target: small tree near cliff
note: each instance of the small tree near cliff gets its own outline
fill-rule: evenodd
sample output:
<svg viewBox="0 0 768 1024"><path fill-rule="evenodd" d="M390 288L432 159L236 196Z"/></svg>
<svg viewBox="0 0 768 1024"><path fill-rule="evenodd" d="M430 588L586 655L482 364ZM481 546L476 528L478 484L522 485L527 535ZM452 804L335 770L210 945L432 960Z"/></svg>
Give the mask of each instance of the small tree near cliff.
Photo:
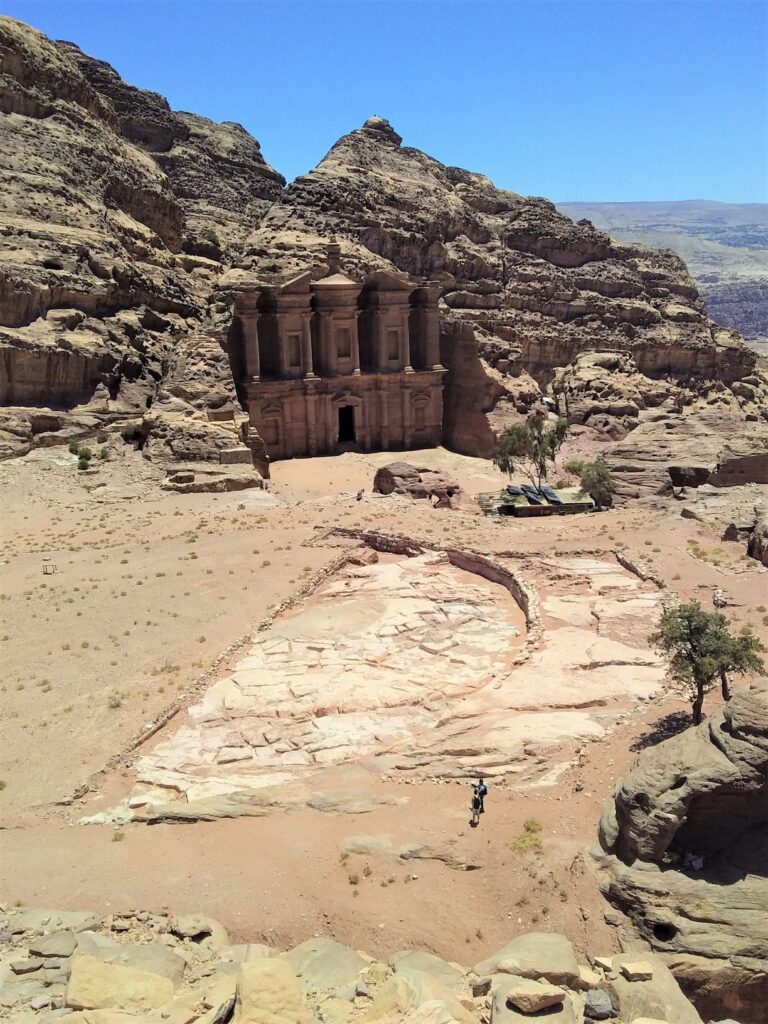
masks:
<svg viewBox="0 0 768 1024"><path fill-rule="evenodd" d="M650 643L666 658L673 681L682 687L691 691L693 725L699 725L702 719L704 696L720 677L724 699L730 699L728 673L761 672L765 669L758 652L766 650L757 638L745 631L736 637L731 634L728 621L723 614L705 612L697 601L665 608L656 630L649 637Z"/></svg>
<svg viewBox="0 0 768 1024"><path fill-rule="evenodd" d="M718 664L723 699L727 701L731 698L729 679L729 674L743 674L750 672L761 675L765 675L765 664L759 654L766 653L766 646L745 627L738 636L733 636L729 632L723 641L721 653Z"/></svg>
<svg viewBox="0 0 768 1024"><path fill-rule="evenodd" d="M516 424L505 428L497 437L492 456L492 460L499 470L511 477L514 472L518 471L528 478L537 489L547 477L548 470L567 435L567 424L565 420L549 421L545 413L536 411L531 413L524 424Z"/></svg>
<svg viewBox="0 0 768 1024"><path fill-rule="evenodd" d="M613 496L616 490L616 484L607 464L602 457L598 457L595 462L582 464L580 472L580 481L581 489L592 498L598 508L608 507L612 504Z"/></svg>

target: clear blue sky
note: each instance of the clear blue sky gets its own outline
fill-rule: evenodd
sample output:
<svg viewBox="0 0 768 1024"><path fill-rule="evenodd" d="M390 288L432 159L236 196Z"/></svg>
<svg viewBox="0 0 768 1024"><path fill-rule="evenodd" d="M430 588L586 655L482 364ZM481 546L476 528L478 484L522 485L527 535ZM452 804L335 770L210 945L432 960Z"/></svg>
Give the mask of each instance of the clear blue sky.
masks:
<svg viewBox="0 0 768 1024"><path fill-rule="evenodd" d="M500 186L557 200L627 201L702 198L744 203L768 200L768 0L313 0L2 0L1 11L31 24L51 37L71 40L89 53L112 64L128 82L163 93L174 108L241 123L260 140L266 159L290 180L315 165L337 138L376 113L388 118L404 140L443 161L486 173Z"/></svg>

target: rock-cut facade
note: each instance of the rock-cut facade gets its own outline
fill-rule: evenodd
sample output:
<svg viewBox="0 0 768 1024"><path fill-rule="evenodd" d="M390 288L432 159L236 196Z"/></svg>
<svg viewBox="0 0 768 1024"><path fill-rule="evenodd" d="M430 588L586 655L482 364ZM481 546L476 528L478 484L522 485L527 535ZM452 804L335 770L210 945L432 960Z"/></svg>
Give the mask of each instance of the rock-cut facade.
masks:
<svg viewBox="0 0 768 1024"><path fill-rule="evenodd" d="M440 362L440 284L377 270L358 281L345 275L339 266L340 246L328 246L328 273L315 281L309 271L278 284L258 284L240 291L235 306L239 337L238 375L248 414L250 436L264 444L269 460L337 453L349 449L365 451L432 447L442 442L443 367Z"/></svg>

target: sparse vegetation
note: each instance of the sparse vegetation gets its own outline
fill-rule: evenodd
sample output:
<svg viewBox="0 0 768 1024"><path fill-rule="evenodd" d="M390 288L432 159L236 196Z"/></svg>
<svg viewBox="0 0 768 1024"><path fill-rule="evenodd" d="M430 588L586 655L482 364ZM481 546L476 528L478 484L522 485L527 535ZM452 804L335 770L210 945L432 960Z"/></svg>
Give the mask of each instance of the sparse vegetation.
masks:
<svg viewBox="0 0 768 1024"><path fill-rule="evenodd" d="M723 614L705 612L697 600L676 606L666 606L656 630L649 636L649 641L667 661L671 678L678 687L691 693L693 725L701 723L705 695L720 678L725 700L730 698L728 675L749 672L764 673L764 664L760 656L767 648L746 629L737 636L731 634L728 621Z"/></svg>
<svg viewBox="0 0 768 1024"><path fill-rule="evenodd" d="M550 422L545 414L540 412L532 412L524 424L514 424L504 429L497 437L492 456L493 463L502 472L511 477L514 472L519 471L538 488L547 478L549 469L566 438L568 430L566 420Z"/></svg>

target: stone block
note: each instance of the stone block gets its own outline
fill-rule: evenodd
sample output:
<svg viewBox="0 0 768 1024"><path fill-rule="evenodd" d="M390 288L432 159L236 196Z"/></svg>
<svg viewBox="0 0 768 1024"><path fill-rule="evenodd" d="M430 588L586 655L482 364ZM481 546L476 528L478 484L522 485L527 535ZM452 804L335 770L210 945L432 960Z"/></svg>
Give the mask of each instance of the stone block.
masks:
<svg viewBox="0 0 768 1024"><path fill-rule="evenodd" d="M648 981L653 979L653 966L646 961L636 961L634 962L626 962L621 965L620 970L622 975L629 981Z"/></svg>
<svg viewBox="0 0 768 1024"><path fill-rule="evenodd" d="M219 450L219 464L226 465L243 464L252 465L253 459L252 453L250 449L245 447L236 447L232 448Z"/></svg>

